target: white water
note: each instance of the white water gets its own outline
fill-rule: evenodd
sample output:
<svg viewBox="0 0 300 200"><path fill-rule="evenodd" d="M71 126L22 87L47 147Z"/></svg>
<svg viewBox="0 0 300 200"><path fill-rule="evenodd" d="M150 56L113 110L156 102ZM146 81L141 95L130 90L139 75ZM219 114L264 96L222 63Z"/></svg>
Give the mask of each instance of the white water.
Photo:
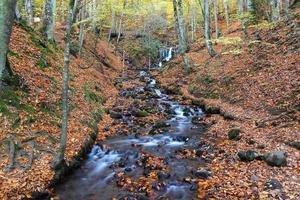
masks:
<svg viewBox="0 0 300 200"><path fill-rule="evenodd" d="M168 56L164 59L167 61L167 62L171 60L172 58L172 52L173 48L172 46L169 50Z"/></svg>

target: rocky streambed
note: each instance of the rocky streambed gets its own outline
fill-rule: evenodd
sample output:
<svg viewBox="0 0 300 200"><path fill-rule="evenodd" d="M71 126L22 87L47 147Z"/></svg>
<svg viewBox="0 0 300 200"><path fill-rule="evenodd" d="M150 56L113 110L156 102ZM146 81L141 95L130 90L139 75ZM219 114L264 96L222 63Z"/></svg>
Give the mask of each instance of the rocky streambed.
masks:
<svg viewBox="0 0 300 200"><path fill-rule="evenodd" d="M121 109L116 107L108 111L114 120L111 126L106 128L107 130L112 126L122 127L116 130L114 136L108 138L104 141L95 145L82 166L64 180L62 184L58 185L55 190L60 199L98 199L102 200L111 199L180 199L185 200L196 199L197 191L197 179L202 178L204 179L210 176L212 172L205 168L205 164L206 160L202 157L203 151L209 151L211 147L202 144L201 137L201 133L207 129L209 125L200 122L204 115L203 111L198 106L183 105L178 102L166 94L158 88L155 80L150 78L150 74L144 72L140 72L135 76L145 82L143 86L138 86L130 87L120 92L120 98L139 100L145 104L142 105L135 101L127 107ZM159 114L163 117L153 123L144 120L153 114Z"/></svg>

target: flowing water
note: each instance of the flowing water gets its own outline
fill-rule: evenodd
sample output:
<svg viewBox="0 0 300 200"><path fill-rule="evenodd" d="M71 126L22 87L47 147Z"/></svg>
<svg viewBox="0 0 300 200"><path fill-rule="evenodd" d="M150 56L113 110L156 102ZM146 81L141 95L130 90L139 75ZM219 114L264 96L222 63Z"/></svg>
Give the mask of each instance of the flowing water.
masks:
<svg viewBox="0 0 300 200"><path fill-rule="evenodd" d="M56 188L56 192L62 200L77 199L92 199L107 200L115 197L118 199L124 199L124 196L129 197L134 196L138 199L151 199L190 200L195 198L196 192L196 184L185 181L185 177L194 177L193 170L203 163L200 157L194 158L178 158L175 156L178 151L184 148L196 149L198 144L201 139L201 133L206 127L193 125L192 121L195 117L199 118L203 117L202 110L196 107L182 105L175 101L170 100L170 96L166 95L156 87L156 81L151 79L148 85L157 95L157 107L163 112L168 112L173 115L164 121L169 125L164 133L145 136L139 136L132 134L121 136L120 135L111 137L100 144L94 146L88 156L87 160L83 162L81 168L78 169ZM153 197L147 197L143 194L133 194L118 187L116 183L116 174L120 172L125 172L127 176L133 179L144 176L146 169L138 163L141 158L141 152L146 152L164 159L164 163L170 168L170 173L163 181L165 185L158 190L157 189ZM146 87L136 87L135 91L142 91Z"/></svg>

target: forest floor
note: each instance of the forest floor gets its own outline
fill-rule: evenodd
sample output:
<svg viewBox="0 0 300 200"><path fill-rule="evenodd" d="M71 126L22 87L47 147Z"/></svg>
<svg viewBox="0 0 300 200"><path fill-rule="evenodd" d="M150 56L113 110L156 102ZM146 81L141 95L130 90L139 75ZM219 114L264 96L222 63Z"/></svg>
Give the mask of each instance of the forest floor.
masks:
<svg viewBox="0 0 300 200"><path fill-rule="evenodd" d="M56 34L57 44L48 44L32 29L21 24L16 24L13 29L10 46L9 59L13 70L20 78L22 85L1 94L0 105L0 178L0 199L14 199L29 198L37 194L31 192L43 192L48 185L53 181L55 173L51 166L53 157L58 150L61 124L61 104L63 53L63 28L58 28ZM114 84L121 71L122 62L119 56L114 53L106 42L95 42L93 35L89 35L88 40L85 41L82 57L76 56L76 46L71 48L70 85L70 114L67 147L65 159L68 165L74 164L74 158L81 156L80 151L87 147L88 142L93 142L95 132L98 133L98 124L101 118L104 125L108 119L103 114L106 107L110 107L119 91Z"/></svg>
<svg viewBox="0 0 300 200"><path fill-rule="evenodd" d="M213 126L203 135L206 144L212 145L216 149L210 153L211 161L208 165L213 172L213 176L206 180L199 180L198 197L202 199L210 198L223 199L237 199L241 198L256 199L300 199L300 154L299 150L300 138L300 42L299 19L279 22L279 24L261 28L257 27L250 27L247 38L241 31L238 24L231 26L230 32L216 41L214 47L218 55L212 59L208 54L204 44L198 43L192 46L188 55L193 65L192 73L186 77L183 68L183 64L179 56L165 67L161 72L156 75L156 79L164 86L174 91L185 99L193 99L206 105L215 106L217 114L208 115L204 121L213 122ZM243 163L237 153L250 150L260 156L271 151L283 151L287 157L287 165L283 167L273 167L260 160L249 160ZM240 130L240 136L234 140L230 140L228 134L231 129ZM219 113L227 115L227 120L220 116ZM271 182L274 187L267 187Z"/></svg>

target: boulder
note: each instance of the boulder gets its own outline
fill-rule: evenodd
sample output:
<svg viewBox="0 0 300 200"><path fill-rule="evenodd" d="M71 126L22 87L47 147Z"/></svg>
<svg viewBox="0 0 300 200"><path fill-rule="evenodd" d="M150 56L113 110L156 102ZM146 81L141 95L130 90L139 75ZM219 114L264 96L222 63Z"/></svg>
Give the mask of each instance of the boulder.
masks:
<svg viewBox="0 0 300 200"><path fill-rule="evenodd" d="M228 138L231 140L240 140L241 136L240 138L240 129L231 129L228 133Z"/></svg>
<svg viewBox="0 0 300 200"><path fill-rule="evenodd" d="M287 165L287 161L285 153L282 151L273 151L275 152L270 152L265 154L264 157L264 159L268 165L272 166L276 166L279 167L285 166Z"/></svg>
<svg viewBox="0 0 300 200"><path fill-rule="evenodd" d="M242 151L238 152L238 157L239 157L241 161L248 162L255 160L257 156L257 153L256 152L252 150L247 150L249 151Z"/></svg>
<svg viewBox="0 0 300 200"><path fill-rule="evenodd" d="M265 191L266 190L269 190L282 189L282 185L281 184L278 180L274 179L269 179L271 180L267 180L264 186Z"/></svg>
<svg viewBox="0 0 300 200"><path fill-rule="evenodd" d="M114 119L122 119L122 114L118 112L110 110L109 113L110 113L110 117Z"/></svg>

